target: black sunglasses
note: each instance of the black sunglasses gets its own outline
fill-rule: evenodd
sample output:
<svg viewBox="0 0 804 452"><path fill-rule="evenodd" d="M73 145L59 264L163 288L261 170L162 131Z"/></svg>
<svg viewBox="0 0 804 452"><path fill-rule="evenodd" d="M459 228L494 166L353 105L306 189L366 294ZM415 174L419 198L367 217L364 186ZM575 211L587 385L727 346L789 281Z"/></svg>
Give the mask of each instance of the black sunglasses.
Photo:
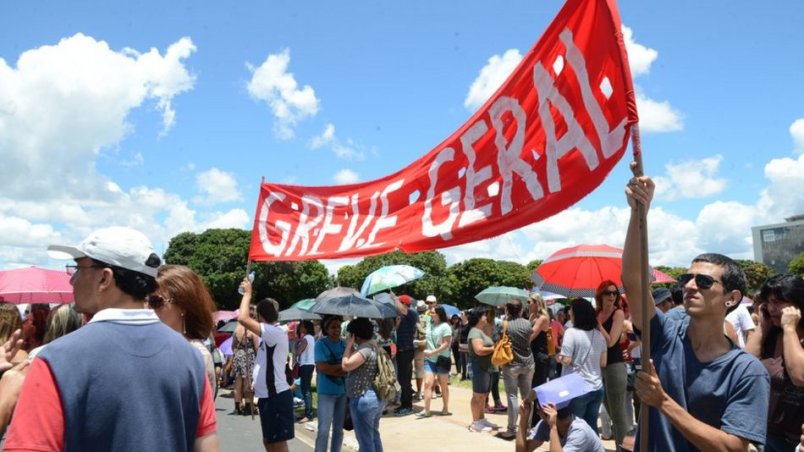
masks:
<svg viewBox="0 0 804 452"><path fill-rule="evenodd" d="M150 309L154 310L158 310L162 308L165 304L170 302L170 299L167 299L157 294L151 294L146 297L146 301Z"/></svg>
<svg viewBox="0 0 804 452"><path fill-rule="evenodd" d="M678 283L680 287L684 287L688 282L694 278L696 285L698 289L708 289L712 287L715 283L723 285L712 276L701 274L695 274L687 273L680 275L677 279Z"/></svg>
<svg viewBox="0 0 804 452"><path fill-rule="evenodd" d="M614 295L616 296L619 295L619 291L615 290L614 291L606 290L608 291L604 291L600 294L603 296Z"/></svg>

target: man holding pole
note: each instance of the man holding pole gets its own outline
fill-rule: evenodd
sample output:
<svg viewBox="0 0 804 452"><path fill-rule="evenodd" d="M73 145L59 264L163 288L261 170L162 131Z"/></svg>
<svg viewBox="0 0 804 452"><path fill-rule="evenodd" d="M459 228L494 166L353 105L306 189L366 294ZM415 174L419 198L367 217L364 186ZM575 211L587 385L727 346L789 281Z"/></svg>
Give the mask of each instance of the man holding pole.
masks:
<svg viewBox="0 0 804 452"><path fill-rule="evenodd" d="M745 275L733 260L720 254L703 254L694 258L688 272L677 279L684 292L684 302L688 316L678 321L669 318L656 308L650 292L646 292L648 299L640 299L647 281L641 278L641 269L649 263L644 262L640 237L640 212L647 214L655 187L651 178L642 176L632 179L625 189L631 213L623 254L622 271L623 284L630 300L633 323L637 329L643 329L642 310L648 309L652 363L643 363L643 370L638 372L635 387L640 399L650 407L648 427L650 451L684 451L747 450L749 442L762 444L765 440L769 387L769 377L761 364L725 337L723 327L726 314L738 305L745 290ZM647 427L640 424L640 431Z"/></svg>

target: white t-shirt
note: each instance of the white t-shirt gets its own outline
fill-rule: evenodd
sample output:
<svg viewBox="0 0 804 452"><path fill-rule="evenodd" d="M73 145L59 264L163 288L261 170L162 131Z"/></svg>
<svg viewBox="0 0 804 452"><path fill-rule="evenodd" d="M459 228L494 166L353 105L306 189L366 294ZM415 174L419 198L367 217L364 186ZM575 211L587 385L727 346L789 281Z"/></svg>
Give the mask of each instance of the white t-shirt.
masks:
<svg viewBox="0 0 804 452"><path fill-rule="evenodd" d="M315 352L315 341L312 335L308 334L302 338L307 344L304 351L302 353L299 358L299 365L315 365L315 358L314 360Z"/></svg>
<svg viewBox="0 0 804 452"><path fill-rule="evenodd" d="M741 348L745 348L745 341L747 332L755 329L755 326L750 314L744 305L740 305L728 314L725 319L730 322L733 326L737 335L738 340L738 344Z"/></svg>
<svg viewBox="0 0 804 452"><path fill-rule="evenodd" d="M262 343L258 350L255 371L254 388L255 386L255 395L259 398L268 398L269 392L266 383L266 372L267 368L272 367L276 392L279 393L289 389L286 379L285 372L288 356L289 342L287 334L283 329L278 326L264 323L260 323ZM268 349L274 346L272 359L270 363L268 361Z"/></svg>

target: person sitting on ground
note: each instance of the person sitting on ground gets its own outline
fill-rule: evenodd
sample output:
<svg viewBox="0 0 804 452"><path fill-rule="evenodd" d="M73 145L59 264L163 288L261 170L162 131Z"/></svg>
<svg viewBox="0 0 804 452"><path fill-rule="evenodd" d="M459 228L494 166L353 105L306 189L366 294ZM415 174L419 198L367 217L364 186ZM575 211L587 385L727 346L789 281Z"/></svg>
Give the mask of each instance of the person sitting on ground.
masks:
<svg viewBox="0 0 804 452"><path fill-rule="evenodd" d="M723 335L726 312L737 307L745 291L745 275L737 263L721 254L702 254L693 259L688 272L678 277L678 284L682 287L687 316L679 321L672 320L656 309L652 295L647 291L647 299L640 299L650 282L649 278L642 280L642 272L650 264L642 260L643 252L640 231L640 209L646 216L656 187L649 177L633 178L625 190L631 211L622 259L622 279L625 290L630 295L632 319L635 329L650 328L651 362L643 362L634 384L640 400L650 407L648 425L640 425L638 429L649 428L650 451L747 450L750 442L765 443L769 389L769 374L758 360L741 349ZM642 310L648 308L649 325L643 325Z"/></svg>
<svg viewBox="0 0 804 452"><path fill-rule="evenodd" d="M592 428L581 418L574 416L568 406L557 410L555 405L550 403L542 407L537 407L537 413L541 419L532 430L529 429L531 412L534 402L524 400L520 406L519 415L520 428L517 433L516 452L531 452L546 442L550 444L549 452L605 452L602 442Z"/></svg>

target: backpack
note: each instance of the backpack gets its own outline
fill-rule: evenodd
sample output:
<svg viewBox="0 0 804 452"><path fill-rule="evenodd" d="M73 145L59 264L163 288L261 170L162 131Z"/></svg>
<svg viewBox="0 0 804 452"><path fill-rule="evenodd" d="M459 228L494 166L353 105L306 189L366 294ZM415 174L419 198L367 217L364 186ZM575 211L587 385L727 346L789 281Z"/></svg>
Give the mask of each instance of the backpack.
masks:
<svg viewBox="0 0 804 452"><path fill-rule="evenodd" d="M402 389L397 379L395 368L392 360L388 353L381 347L375 345L374 349L377 357L378 371L373 382L374 388L379 399L387 401L395 400L397 393Z"/></svg>

